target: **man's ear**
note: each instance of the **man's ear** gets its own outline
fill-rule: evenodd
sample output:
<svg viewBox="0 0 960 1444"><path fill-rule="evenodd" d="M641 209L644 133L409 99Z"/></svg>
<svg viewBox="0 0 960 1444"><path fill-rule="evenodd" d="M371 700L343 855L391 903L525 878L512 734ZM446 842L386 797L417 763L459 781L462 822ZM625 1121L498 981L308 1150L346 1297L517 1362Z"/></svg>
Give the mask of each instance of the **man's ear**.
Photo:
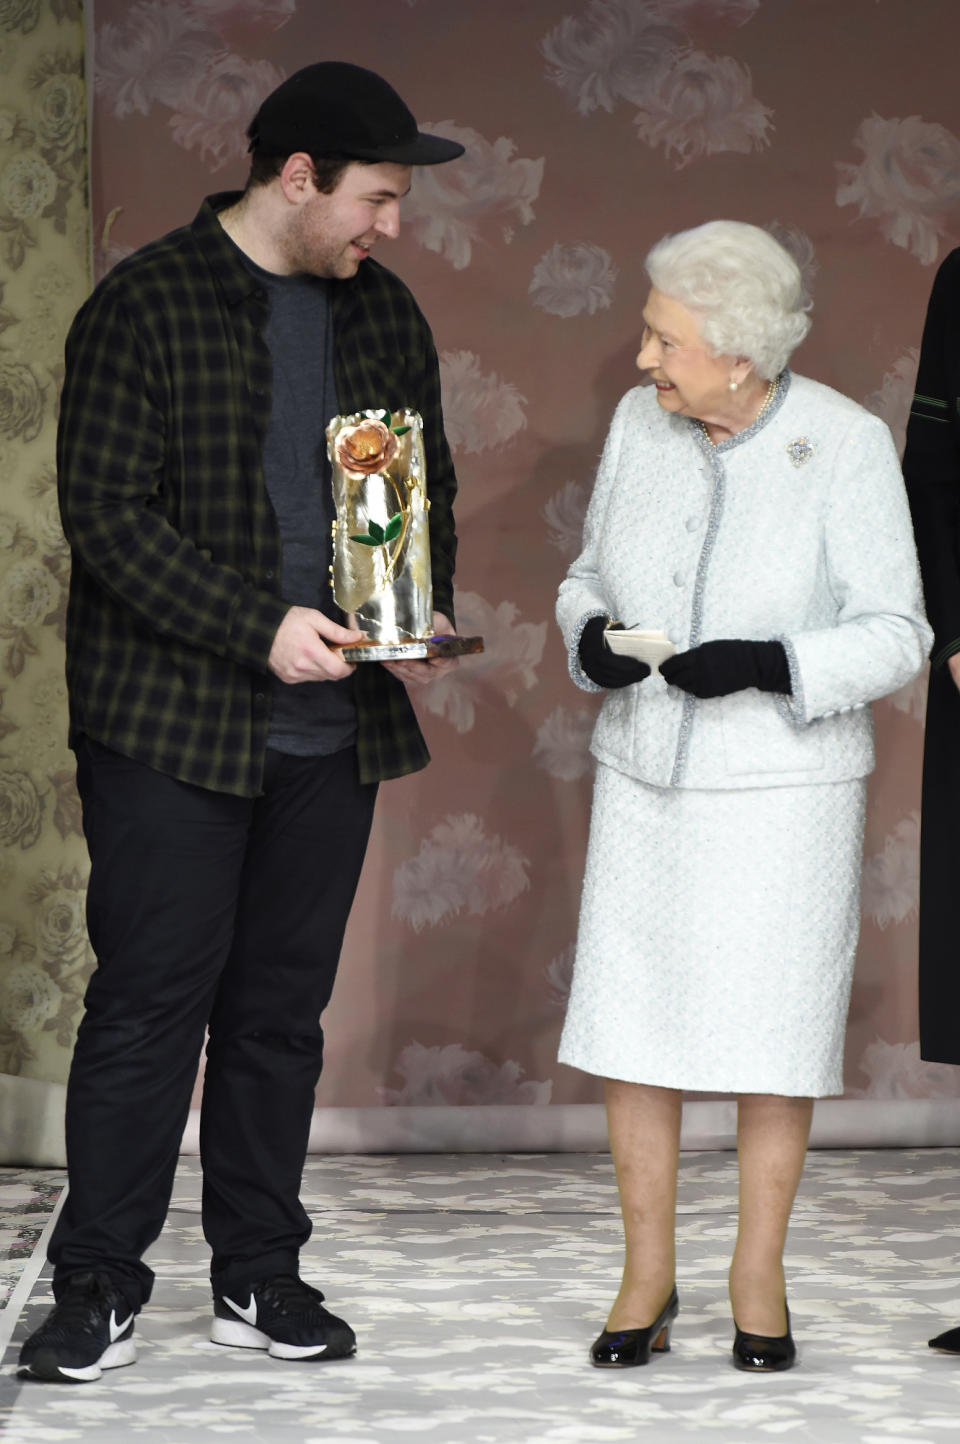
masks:
<svg viewBox="0 0 960 1444"><path fill-rule="evenodd" d="M279 177L280 185L286 199L292 204L300 205L316 191L313 163L309 155L303 152L296 152L287 157Z"/></svg>

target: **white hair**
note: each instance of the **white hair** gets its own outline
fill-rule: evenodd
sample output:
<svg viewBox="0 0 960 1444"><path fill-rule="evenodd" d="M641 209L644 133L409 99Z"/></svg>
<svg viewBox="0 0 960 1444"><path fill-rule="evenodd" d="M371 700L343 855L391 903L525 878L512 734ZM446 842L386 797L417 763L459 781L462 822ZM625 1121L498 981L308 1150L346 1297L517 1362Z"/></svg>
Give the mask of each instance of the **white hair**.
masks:
<svg viewBox="0 0 960 1444"><path fill-rule="evenodd" d="M761 379L772 379L783 369L793 349L805 338L811 323L805 312L812 303L804 302L802 274L790 253L765 230L747 223L719 219L659 240L646 257L646 270L656 289L683 305L699 319L703 340L715 355L724 354L749 358Z"/></svg>

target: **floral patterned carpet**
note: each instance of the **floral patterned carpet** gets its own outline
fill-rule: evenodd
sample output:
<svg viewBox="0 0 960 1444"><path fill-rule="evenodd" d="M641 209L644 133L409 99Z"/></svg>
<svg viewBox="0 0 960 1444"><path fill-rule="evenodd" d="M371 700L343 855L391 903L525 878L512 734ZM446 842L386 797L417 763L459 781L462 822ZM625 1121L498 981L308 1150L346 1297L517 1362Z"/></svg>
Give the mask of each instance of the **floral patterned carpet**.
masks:
<svg viewBox="0 0 960 1444"><path fill-rule="evenodd" d="M312 1444L379 1444L409 1438L447 1444L664 1444L692 1440L731 1444L780 1439L827 1444L944 1444L960 1430L960 1360L929 1351L926 1339L959 1319L960 1149L812 1151L795 1213L789 1256L790 1300L802 1363L787 1375L749 1377L732 1370L725 1272L735 1230L736 1164L731 1153L684 1154L681 1167L678 1286L682 1305L670 1353L625 1374L590 1370L585 1357L618 1278L621 1244L610 1158L602 1154L378 1156L309 1159L303 1193L316 1228L304 1257L304 1272L355 1325L360 1343L356 1359L327 1365L286 1364L210 1344L206 1252L199 1229L199 1162L183 1158L168 1224L150 1258L158 1278L153 1300L138 1322L139 1362L80 1387L27 1384L12 1375L17 1346L48 1305L48 1283L42 1274L16 1324L0 1384L0 1431L6 1444L143 1441L147 1444L197 1444L215 1438ZM2 1278L8 1296L62 1184L61 1173L0 1171L6 1251Z"/></svg>

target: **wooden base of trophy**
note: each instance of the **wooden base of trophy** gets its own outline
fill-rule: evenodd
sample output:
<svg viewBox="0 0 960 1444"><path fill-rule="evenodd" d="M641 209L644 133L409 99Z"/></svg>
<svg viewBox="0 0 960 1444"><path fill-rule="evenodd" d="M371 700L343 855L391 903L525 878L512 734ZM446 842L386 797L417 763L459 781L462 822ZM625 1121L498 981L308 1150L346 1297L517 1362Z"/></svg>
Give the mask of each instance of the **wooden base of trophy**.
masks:
<svg viewBox="0 0 960 1444"><path fill-rule="evenodd" d="M452 657L483 652L484 648L483 638L479 636L468 637L436 635L425 639L394 643L370 641L342 647L340 651L343 659L351 664L400 660L415 660Z"/></svg>

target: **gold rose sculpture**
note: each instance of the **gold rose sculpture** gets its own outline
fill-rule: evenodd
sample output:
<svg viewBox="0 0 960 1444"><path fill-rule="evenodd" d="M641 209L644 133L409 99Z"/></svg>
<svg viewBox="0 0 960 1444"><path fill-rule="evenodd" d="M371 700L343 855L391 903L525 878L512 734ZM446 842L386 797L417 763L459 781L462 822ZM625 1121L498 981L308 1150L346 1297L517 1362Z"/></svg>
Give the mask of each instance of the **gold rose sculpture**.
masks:
<svg viewBox="0 0 960 1444"><path fill-rule="evenodd" d="M343 652L349 661L415 658L482 650L480 639L434 637L425 456L420 413L409 410L373 409L333 418L326 429L336 516L333 526L332 584L335 602L346 613L352 615L369 640Z"/></svg>

